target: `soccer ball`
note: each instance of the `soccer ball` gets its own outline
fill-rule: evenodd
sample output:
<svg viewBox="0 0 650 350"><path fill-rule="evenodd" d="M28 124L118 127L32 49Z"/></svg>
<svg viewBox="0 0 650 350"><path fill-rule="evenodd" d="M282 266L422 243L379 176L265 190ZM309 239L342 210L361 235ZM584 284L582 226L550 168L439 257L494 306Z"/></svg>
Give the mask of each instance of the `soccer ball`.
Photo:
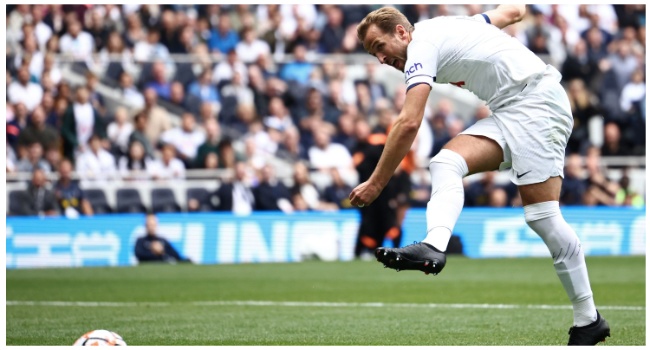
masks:
<svg viewBox="0 0 650 350"><path fill-rule="evenodd" d="M124 341L121 336L116 333L106 330L94 330L89 332L88 332L78 339L73 345L76 346L125 346L127 345Z"/></svg>

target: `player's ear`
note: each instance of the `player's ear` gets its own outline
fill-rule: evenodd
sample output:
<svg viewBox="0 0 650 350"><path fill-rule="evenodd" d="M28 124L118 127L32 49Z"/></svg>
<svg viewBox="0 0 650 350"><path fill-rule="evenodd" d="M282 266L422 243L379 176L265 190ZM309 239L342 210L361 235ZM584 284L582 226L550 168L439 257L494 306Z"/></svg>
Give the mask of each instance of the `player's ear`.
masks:
<svg viewBox="0 0 650 350"><path fill-rule="evenodd" d="M404 26L400 24L399 24L397 25L396 26L396 33L397 33L399 38L403 40L405 40L408 36L408 32Z"/></svg>

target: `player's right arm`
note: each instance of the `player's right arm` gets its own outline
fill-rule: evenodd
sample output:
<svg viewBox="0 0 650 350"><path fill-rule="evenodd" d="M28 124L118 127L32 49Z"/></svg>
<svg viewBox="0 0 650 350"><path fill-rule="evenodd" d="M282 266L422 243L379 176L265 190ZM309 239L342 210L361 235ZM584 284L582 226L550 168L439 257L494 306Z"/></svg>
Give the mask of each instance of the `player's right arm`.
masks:
<svg viewBox="0 0 650 350"><path fill-rule="evenodd" d="M487 21L493 25L501 29L510 25L518 22L522 20L526 13L526 5L520 4L503 4L492 10L486 11L483 15Z"/></svg>

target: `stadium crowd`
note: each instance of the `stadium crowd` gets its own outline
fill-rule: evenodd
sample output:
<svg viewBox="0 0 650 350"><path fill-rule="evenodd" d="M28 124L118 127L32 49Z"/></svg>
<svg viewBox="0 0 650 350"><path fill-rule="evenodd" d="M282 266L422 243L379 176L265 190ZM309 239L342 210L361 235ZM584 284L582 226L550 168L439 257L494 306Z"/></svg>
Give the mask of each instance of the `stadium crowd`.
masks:
<svg viewBox="0 0 650 350"><path fill-rule="evenodd" d="M34 175L22 200L21 214L56 214L72 207L85 215L93 212L76 180L69 180L73 169L81 181L184 179L187 169L229 169L235 174L214 193L208 204L190 199L187 210L231 210L242 213L254 210L332 210L349 207L350 185L341 179L340 172L355 171L355 153L372 135L386 133L404 102L405 89L400 85L392 96L376 76L377 61L364 62L366 79L354 80L345 74L348 67L341 60L327 59L328 54L364 54L354 27L375 5L7 5L7 110L7 173L30 172ZM573 108L574 128L567 149L566 175L561 200L564 205L643 205L643 196L629 189L629 176L611 182L601 165L601 156L645 155L645 5L530 5L526 20L504 30L560 70ZM425 120L413 152L421 165L438 152L445 143L476 120L490 116L489 108L478 105L472 121L458 117L450 101L443 98L425 113ZM493 172L466 185L467 206L521 206L516 187L495 184ZM400 5L411 22L442 15L474 15L492 7L485 5ZM275 169L267 161L270 156L293 164L293 186L287 187L274 176ZM426 205L428 185L415 181L409 195L412 205ZM332 186L319 189L310 179L310 172L321 172L333 177ZM64 75L63 62L73 62L71 70L85 76L85 84L75 85ZM592 120L602 120L602 147L592 144ZM119 92L120 105L110 105L100 86ZM59 173L58 181L50 188L46 175Z"/></svg>

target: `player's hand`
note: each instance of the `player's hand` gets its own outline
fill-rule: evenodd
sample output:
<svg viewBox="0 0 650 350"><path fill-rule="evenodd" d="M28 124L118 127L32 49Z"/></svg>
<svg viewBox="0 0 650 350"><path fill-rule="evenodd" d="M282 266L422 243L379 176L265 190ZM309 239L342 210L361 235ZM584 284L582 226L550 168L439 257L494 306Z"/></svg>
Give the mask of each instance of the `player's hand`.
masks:
<svg viewBox="0 0 650 350"><path fill-rule="evenodd" d="M362 183L353 189L349 197L350 201L353 206L362 207L370 205L379 195L383 188L369 181L367 181Z"/></svg>

